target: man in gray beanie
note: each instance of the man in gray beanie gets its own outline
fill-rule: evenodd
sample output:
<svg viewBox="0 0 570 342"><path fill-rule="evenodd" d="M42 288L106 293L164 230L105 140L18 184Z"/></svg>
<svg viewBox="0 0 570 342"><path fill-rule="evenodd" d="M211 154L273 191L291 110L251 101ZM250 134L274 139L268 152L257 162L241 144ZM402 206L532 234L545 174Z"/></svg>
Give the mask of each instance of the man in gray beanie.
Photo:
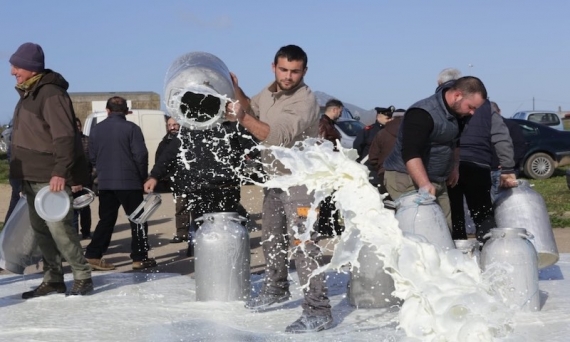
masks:
<svg viewBox="0 0 570 342"><path fill-rule="evenodd" d="M72 227L73 211L71 206L66 216L58 222L49 222L40 217L35 208L34 204L37 193L46 186L53 192L65 191L72 203L72 191L81 190L80 184L85 184L88 176L86 159L84 155L80 136L75 124L75 114L67 91L69 84L60 74L45 68L43 48L35 43L23 43L10 58L11 73L16 79L16 89L20 96L14 113L10 165L10 178L22 180L22 190L27 200L31 225L43 256L43 265L44 275L42 283L34 290L23 293L22 298L27 299L55 293L63 293L67 290L61 261L65 259L71 267L74 278L73 286L67 295L83 295L93 290L90 267L83 255L78 234Z"/></svg>

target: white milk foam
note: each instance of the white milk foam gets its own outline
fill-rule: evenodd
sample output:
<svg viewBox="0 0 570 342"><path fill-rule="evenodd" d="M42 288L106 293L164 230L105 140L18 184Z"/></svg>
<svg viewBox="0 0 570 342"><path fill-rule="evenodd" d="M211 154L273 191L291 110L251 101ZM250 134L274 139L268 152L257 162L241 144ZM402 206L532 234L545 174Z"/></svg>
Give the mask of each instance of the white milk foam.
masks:
<svg viewBox="0 0 570 342"><path fill-rule="evenodd" d="M324 197L331 195L344 220L345 230L336 246L330 263L316 270L320 272L333 269L338 270L345 265L358 266L358 254L363 244L371 244L377 247L378 254L384 263L385 270L392 275L395 283L395 296L404 300L399 313L399 326L408 336L426 341L487 341L506 336L512 329L514 312L503 304L495 274L500 272L495 268L482 274L477 262L455 249L447 251L426 242L424 238L416 235L402 235L393 211L384 208L379 192L368 182L368 168L356 162L356 151L343 149L338 143L338 152L333 151L332 143L316 139L310 139L291 148L258 146L262 149L268 149L293 173L270 179L262 186L287 190L289 186L306 185L309 191L313 191L316 196L306 223L311 228L317 218L315 210ZM295 237L302 240L308 240L310 232Z"/></svg>

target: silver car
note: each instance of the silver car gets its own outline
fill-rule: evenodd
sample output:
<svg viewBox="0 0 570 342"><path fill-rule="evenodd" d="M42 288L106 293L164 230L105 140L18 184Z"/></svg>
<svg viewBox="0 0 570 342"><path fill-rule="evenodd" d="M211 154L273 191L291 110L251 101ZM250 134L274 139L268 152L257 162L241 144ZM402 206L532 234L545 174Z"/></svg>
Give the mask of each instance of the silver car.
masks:
<svg viewBox="0 0 570 342"><path fill-rule="evenodd" d="M357 135L365 126L363 123L357 120L340 117L335 123L335 128L340 132L341 136L341 147L348 149L353 149L353 143Z"/></svg>
<svg viewBox="0 0 570 342"><path fill-rule="evenodd" d="M562 121L560 117L557 112L551 111L530 110L526 111L520 111L514 114L511 118L516 119L525 120L545 125L558 130L564 131L564 126Z"/></svg>

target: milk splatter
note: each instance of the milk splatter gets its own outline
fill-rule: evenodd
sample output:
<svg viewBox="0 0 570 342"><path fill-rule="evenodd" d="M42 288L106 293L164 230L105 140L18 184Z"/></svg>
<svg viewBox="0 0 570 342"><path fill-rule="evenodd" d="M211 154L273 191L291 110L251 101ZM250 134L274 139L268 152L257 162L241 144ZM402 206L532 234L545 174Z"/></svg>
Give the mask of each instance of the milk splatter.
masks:
<svg viewBox="0 0 570 342"><path fill-rule="evenodd" d="M306 185L309 191L314 191L315 199L306 223L312 228L317 216L315 210L322 199L331 194L344 219L345 229L336 246L330 263L320 268L316 272L340 268L349 263L353 266L359 266L357 258L362 244L373 244L377 249L377 253L395 282L395 290L393 294L404 301L399 313L399 326L408 336L427 341L486 341L505 336L512 330L512 311L504 305L502 299L493 282L492 274L482 274L476 262L456 249L445 251L429 243L417 235L403 235L393 212L383 207L380 194L368 181L368 171L366 167L355 162L357 152L340 148L338 152L333 152L332 143L316 139L310 139L291 148L278 147L258 147L268 149L293 173L269 179L263 186L285 189L297 185ZM308 240L310 232L295 236L301 240Z"/></svg>

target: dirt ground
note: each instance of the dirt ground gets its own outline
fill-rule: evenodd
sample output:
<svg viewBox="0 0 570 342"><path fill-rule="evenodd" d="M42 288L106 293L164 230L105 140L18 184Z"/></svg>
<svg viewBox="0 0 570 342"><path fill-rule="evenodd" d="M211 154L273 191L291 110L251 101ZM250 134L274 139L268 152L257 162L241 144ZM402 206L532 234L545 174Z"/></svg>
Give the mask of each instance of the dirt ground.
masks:
<svg viewBox="0 0 570 342"><path fill-rule="evenodd" d="M162 204L149 221L149 242L152 248L149 252L149 256L155 258L158 263L157 267L146 272L161 272L176 273L184 275L191 275L194 271L194 259L186 256L187 244L183 243L173 244L168 242L175 234L174 217L174 202L170 193L163 193L162 198ZM252 273L262 272L264 267L264 260L260 245L261 239L260 235L262 189L256 186L251 185L242 187L242 203L250 215L251 220L248 224L251 244L251 269ZM121 211L116 225L111 244L107 253L104 258L117 266L116 272L134 272L131 267L131 261L129 257L130 249L130 229L126 215ZM560 253L570 253L570 228L553 228L558 249ZM0 220L4 219L7 208L11 189L8 184L0 184ZM91 204L92 216L92 232L98 221L98 199ZM327 250L327 256L332 251L331 240L325 240L320 242ZM26 274L41 272L36 266L31 266L26 269ZM90 240L83 240L81 245L86 246Z"/></svg>

